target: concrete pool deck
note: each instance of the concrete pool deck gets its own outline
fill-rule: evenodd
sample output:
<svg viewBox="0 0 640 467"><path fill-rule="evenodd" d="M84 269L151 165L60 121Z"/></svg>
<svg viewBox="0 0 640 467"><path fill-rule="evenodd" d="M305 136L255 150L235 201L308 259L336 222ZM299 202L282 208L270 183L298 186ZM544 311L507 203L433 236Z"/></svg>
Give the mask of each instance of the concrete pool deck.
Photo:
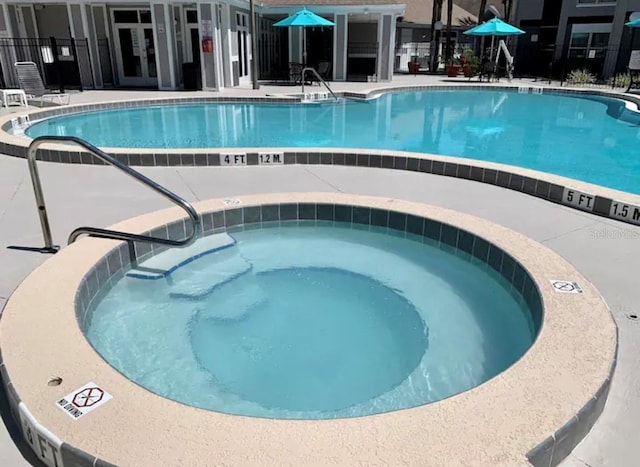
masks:
<svg viewBox="0 0 640 467"><path fill-rule="evenodd" d="M637 431L640 418L639 378L640 368L635 356L640 348L640 322L627 319L627 315L640 312L635 260L640 257L640 228L597 217L501 188L469 181L416 173L346 167L288 166L284 167L203 168L144 168L140 170L191 201L217 197L266 192L299 191L318 191L343 192L391 197L441 206L469 213L509 227L543 243L567 259L592 282L608 301L619 328L620 343L617 368L605 410L592 431L564 464L577 466L634 465L635 443L631 434ZM55 238L61 244L71 230L80 225L103 226L166 206L161 200L109 168L41 163L41 171ZM8 244L41 245L42 241L25 160L2 157L0 164L0 306L24 277L47 257L36 254L5 250ZM0 464L11 466L25 463L7 436L0 439ZM129 92L123 92L124 99L133 97ZM80 95L85 99L89 92Z"/></svg>

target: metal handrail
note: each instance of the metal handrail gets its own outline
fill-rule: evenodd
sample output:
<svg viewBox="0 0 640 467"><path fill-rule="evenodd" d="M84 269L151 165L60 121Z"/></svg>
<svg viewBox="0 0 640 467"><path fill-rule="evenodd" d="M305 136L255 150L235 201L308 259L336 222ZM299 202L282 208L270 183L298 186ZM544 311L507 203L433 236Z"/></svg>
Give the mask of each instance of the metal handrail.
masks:
<svg viewBox="0 0 640 467"><path fill-rule="evenodd" d="M311 71L318 79L327 89L336 101L340 100L338 98L328 85L325 80L321 77L315 68L309 67L304 67L301 74L302 86L302 93L304 94L305 75L307 71Z"/></svg>
<svg viewBox="0 0 640 467"><path fill-rule="evenodd" d="M187 213L192 223L192 232L183 240L174 240L92 227L80 227L72 231L68 239L68 244L72 244L76 239L82 235L101 238L159 244L176 247L182 247L190 245L200 236L202 227L200 216L190 203L152 180L89 143L79 138L72 136L42 136L34 138L27 151L27 158L44 238L45 247L37 250L46 253L56 253L60 248L53 244L51 232L37 165L36 153L39 146L46 142L66 142L73 143L85 149L104 162L119 169L128 175L162 195L181 208Z"/></svg>

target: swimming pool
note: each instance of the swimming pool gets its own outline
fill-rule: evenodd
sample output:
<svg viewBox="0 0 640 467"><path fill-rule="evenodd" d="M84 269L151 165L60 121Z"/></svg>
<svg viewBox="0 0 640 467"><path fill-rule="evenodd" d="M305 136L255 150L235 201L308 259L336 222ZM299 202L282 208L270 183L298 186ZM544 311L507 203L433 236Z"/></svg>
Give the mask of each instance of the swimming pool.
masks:
<svg viewBox="0 0 640 467"><path fill-rule="evenodd" d="M71 135L83 138L100 147L121 148L318 147L367 148L411 151L455 156L514 165L572 178L640 195L640 126L619 117L625 107L622 101L601 97L546 93L528 94L511 91L458 89L392 93L367 101L351 101L335 104L218 103L166 105L92 112L55 117L36 123L26 131L29 137L44 135Z"/></svg>
<svg viewBox="0 0 640 467"><path fill-rule="evenodd" d="M231 414L284 419L319 419L363 416L417 406L437 401L474 387L504 371L524 354L533 342L539 326L525 302L498 273L470 255L416 235L374 227L358 227L348 223L290 221L229 230L200 240L215 243L217 249L162 277L154 276L157 268L143 263L118 281L84 320L85 334L96 350L124 375L159 395L193 406Z"/></svg>

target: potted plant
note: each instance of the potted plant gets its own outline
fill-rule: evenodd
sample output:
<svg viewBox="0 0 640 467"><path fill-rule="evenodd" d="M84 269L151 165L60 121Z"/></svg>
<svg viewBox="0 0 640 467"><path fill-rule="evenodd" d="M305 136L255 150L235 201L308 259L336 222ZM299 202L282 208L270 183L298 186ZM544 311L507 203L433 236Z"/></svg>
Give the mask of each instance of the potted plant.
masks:
<svg viewBox="0 0 640 467"><path fill-rule="evenodd" d="M419 72L420 64L417 60L413 60L413 61L408 62L408 69L410 74L416 74Z"/></svg>
<svg viewBox="0 0 640 467"><path fill-rule="evenodd" d="M450 58L447 64L447 76L450 77L457 77L459 74L462 67L459 58Z"/></svg>
<svg viewBox="0 0 640 467"><path fill-rule="evenodd" d="M480 61L478 57L475 54L472 49L465 49L463 56L465 59L463 67L463 72L464 76L469 78L474 76L477 74Z"/></svg>
<svg viewBox="0 0 640 467"><path fill-rule="evenodd" d="M408 63L408 69L410 74L414 74L414 75L418 73L420 68L420 63L418 59L418 52L416 48L416 54L411 56L411 59Z"/></svg>

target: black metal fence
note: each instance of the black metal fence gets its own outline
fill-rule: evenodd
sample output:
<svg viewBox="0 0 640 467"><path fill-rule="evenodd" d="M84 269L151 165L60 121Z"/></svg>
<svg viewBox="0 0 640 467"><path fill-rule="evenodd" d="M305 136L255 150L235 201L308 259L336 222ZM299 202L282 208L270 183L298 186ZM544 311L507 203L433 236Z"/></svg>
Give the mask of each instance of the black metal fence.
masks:
<svg viewBox="0 0 640 467"><path fill-rule="evenodd" d="M19 61L30 61L36 63L45 86L52 89L56 88L62 91L69 88L83 89L95 87L89 49L88 39L56 38L51 38L0 38L0 83L3 88L16 88L20 86L14 64ZM103 79L107 78L108 84L113 82L110 57L108 44L105 39L97 43Z"/></svg>
<svg viewBox="0 0 640 467"><path fill-rule="evenodd" d="M558 81L564 83L571 80L579 73L585 79L594 80L589 83L585 82L580 84L607 84L614 75L626 73L631 50L630 44L607 45L606 47L565 47L561 49L559 45L553 44L549 45L528 44L517 47L515 57L515 76Z"/></svg>

